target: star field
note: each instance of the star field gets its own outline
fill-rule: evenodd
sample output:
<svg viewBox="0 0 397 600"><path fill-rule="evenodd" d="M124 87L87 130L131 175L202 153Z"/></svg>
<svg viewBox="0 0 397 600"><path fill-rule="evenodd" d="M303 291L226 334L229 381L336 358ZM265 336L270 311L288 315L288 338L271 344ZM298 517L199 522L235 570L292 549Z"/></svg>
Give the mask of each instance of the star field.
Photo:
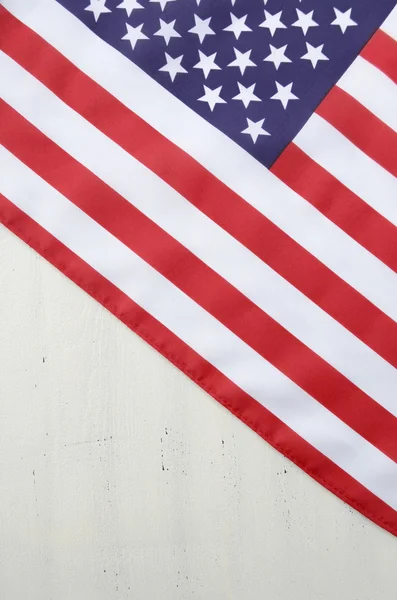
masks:
<svg viewBox="0 0 397 600"><path fill-rule="evenodd" d="M325 95L343 73L375 30L394 6L393 0L298 0L58 0L72 12L97 34L124 54L168 90L256 157L267 166L271 165L283 149L295 136Z"/></svg>

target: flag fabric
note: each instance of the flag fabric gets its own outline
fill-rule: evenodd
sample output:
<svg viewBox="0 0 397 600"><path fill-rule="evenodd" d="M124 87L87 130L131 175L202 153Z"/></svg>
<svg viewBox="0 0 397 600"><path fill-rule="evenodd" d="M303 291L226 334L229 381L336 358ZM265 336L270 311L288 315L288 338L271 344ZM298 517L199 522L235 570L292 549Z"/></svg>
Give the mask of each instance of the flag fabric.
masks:
<svg viewBox="0 0 397 600"><path fill-rule="evenodd" d="M0 221L78 284L256 432L336 495L397 536L397 10L395 0L152 0L3 0L0 10Z"/></svg>

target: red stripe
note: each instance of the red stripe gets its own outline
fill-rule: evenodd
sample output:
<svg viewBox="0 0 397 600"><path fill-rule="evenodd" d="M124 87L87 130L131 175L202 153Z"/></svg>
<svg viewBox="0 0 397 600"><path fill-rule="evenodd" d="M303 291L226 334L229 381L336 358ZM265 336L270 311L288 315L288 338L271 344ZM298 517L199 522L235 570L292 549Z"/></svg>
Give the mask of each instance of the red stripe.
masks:
<svg viewBox="0 0 397 600"><path fill-rule="evenodd" d="M379 29L365 46L361 53L361 56L381 71L397 84L397 42L383 31Z"/></svg>
<svg viewBox="0 0 397 600"><path fill-rule="evenodd" d="M271 170L290 187L314 206L323 214L370 252L397 273L397 231L396 227L351 191L325 169L313 160L298 147L294 143L290 143L273 165Z"/></svg>
<svg viewBox="0 0 397 600"><path fill-rule="evenodd" d="M242 243L287 280L393 365L397 367L397 353L394 342L397 336L397 324L383 313L267 219L213 176L191 157L169 141L80 71L57 51L6 11L0 9L0 26L10 34L0 39L0 47L16 61L100 130L159 176L193 204ZM368 323L376 323L377 327L368 327Z"/></svg>
<svg viewBox="0 0 397 600"><path fill-rule="evenodd" d="M319 452L233 383L129 298L0 194L0 221L52 264L99 302L199 385L203 389L255 431L265 440L332 492L380 526L397 536L397 512L392 509Z"/></svg>
<svg viewBox="0 0 397 600"><path fill-rule="evenodd" d="M394 176L397 177L397 134L389 127L374 115L354 98L337 86L334 86L315 111L333 126L356 146Z"/></svg>
<svg viewBox="0 0 397 600"><path fill-rule="evenodd" d="M302 343L147 217L60 148L0 99L0 116L3 126L0 132L0 142L30 168L147 262L304 390L391 458L397 462L397 419Z"/></svg>

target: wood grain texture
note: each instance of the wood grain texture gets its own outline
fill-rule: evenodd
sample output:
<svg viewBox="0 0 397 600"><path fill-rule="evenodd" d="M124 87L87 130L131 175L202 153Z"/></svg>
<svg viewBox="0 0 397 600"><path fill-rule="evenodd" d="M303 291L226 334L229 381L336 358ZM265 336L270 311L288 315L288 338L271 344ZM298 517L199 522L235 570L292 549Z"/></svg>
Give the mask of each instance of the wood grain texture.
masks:
<svg viewBox="0 0 397 600"><path fill-rule="evenodd" d="M6 600L216 600L393 600L397 586L397 540L342 503L281 456L128 329L5 229L0 227L0 597Z"/></svg>

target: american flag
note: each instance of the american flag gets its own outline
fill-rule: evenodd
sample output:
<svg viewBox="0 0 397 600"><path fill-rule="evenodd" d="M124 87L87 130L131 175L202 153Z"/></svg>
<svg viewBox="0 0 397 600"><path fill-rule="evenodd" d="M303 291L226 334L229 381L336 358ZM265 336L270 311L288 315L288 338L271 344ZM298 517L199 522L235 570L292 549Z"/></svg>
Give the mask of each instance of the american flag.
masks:
<svg viewBox="0 0 397 600"><path fill-rule="evenodd" d="M68 0L3 0L0 10L0 221L122 320L256 432L330 490L384 528L397 535L397 10L394 0Z"/></svg>

